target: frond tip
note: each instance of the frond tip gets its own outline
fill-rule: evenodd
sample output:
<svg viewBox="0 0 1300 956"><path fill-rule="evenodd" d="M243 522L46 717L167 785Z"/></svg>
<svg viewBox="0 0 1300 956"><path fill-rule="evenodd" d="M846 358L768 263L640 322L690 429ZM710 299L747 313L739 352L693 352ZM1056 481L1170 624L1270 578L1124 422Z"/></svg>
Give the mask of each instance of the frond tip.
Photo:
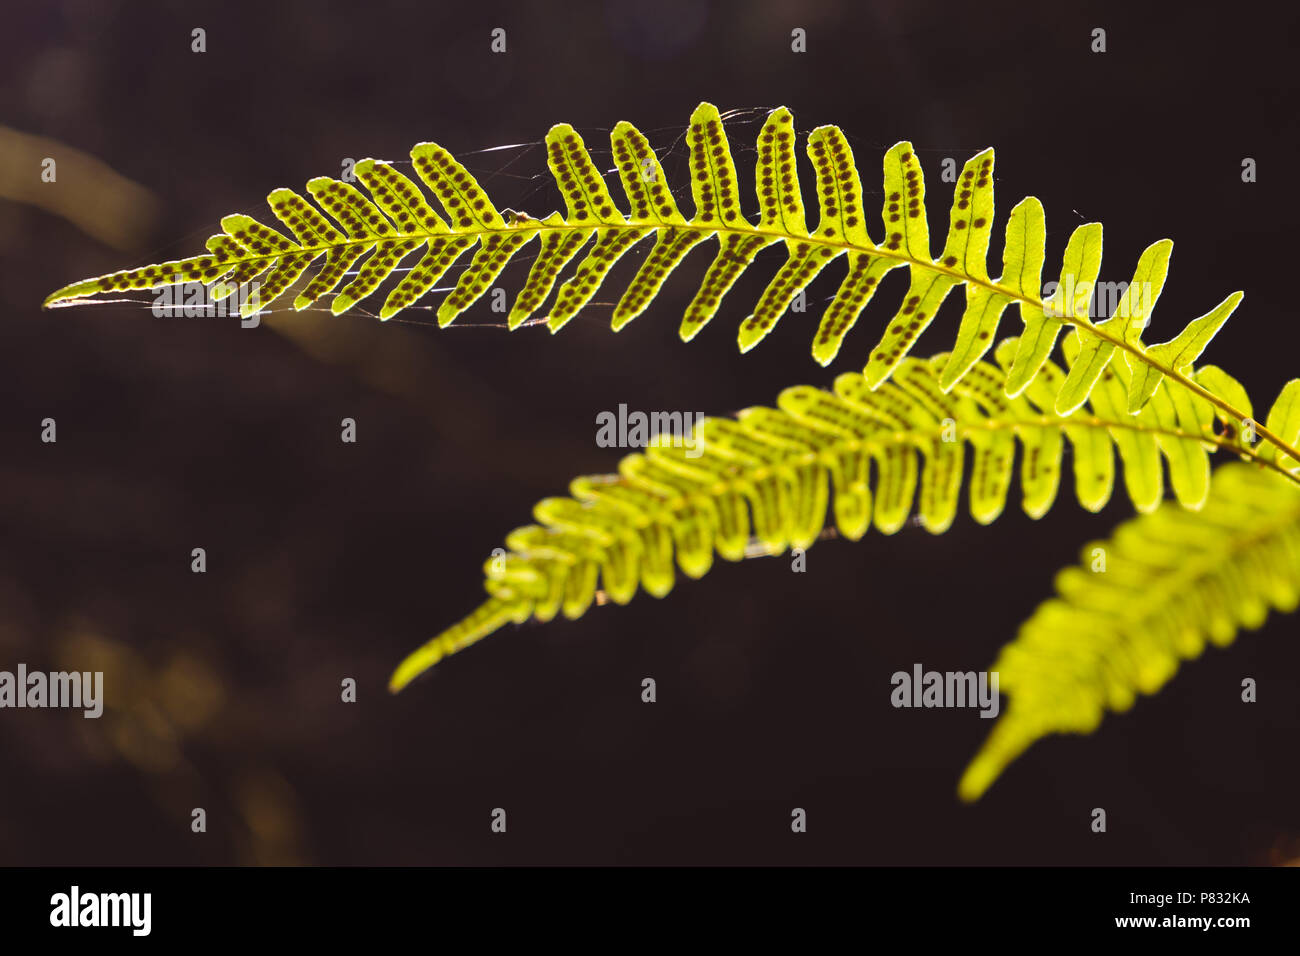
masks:
<svg viewBox="0 0 1300 956"><path fill-rule="evenodd" d="M1015 397L1037 377L1066 325L1078 330L1083 357L1058 395L1058 412L1068 413L1086 401L1113 356L1121 353L1130 371L1126 411L1139 413L1164 377L1207 399L1191 376L1191 366L1242 298L1237 292L1168 341L1148 348L1141 338L1167 274L1172 243L1164 239L1149 247L1109 318L1093 323L1090 310L1101 261L1101 225L1086 223L1071 235L1053 295L1042 294L1046 226L1041 202L1031 196L1013 207L1006 227L1001 276L989 278L987 258L994 222L992 148L968 159L956 184L945 242L938 258L932 255L923 169L910 142L896 143L884 156L880 239L872 239L859 171L844 133L834 126L820 126L808 135L805 151L815 174L817 222L809 227L792 114L784 106L771 112L759 132L754 187L759 210L755 222L743 212L740 180L720 113L704 102L693 112L687 134L694 213L688 220L678 208L658 158L645 136L628 122L617 123L609 139L628 212L621 210L581 136L569 124L554 125L546 136L547 163L566 208L540 217L498 210L473 175L442 146L423 142L410 151L412 167L424 188L388 163L367 159L354 166L359 186L321 176L306 184L310 200L288 188L275 189L267 198L272 212L293 238L244 215L226 216L204 255L131 269L73 283L49 295L45 307L69 305L105 293L196 281L240 296L244 315L268 307L300 282L314 262L322 262L292 302L300 310L331 294L330 311L340 315L374 293L406 260L420 256L384 299L377 315L386 320L420 303L440 279L474 251L436 312L439 326L447 326L484 295L512 260L536 240L539 252L509 313L508 328L523 326L540 309L551 332L559 331L590 303L622 257L647 238L654 242L612 311L612 327L618 330L651 306L666 280L697 244L716 238L717 251L681 321L680 337L691 341L719 313L723 299L766 246L783 245L786 258L738 329L740 351L757 347L819 273L843 256L846 271L815 332L811 354L823 366L833 360L887 272L906 267L910 288L863 369L867 386L875 388L894 374L954 288L964 287L967 304L939 386L948 392L993 345L1004 310L1016 303L1023 329L1007 394ZM587 251L567 278L560 278L585 247Z"/></svg>
<svg viewBox="0 0 1300 956"><path fill-rule="evenodd" d="M1162 381L1142 414L1131 416L1124 410L1127 382L1122 365L1106 370L1090 404L1063 415L1056 410L1057 396L1069 374L1049 360L1022 396L1007 398L1005 384L1020 343L1009 338L995 350L1000 367L978 360L949 393L939 383L951 355L901 361L892 379L873 390L862 373L840 375L832 393L804 385L782 391L776 408L747 408L735 418L703 419L685 441L655 445L621 460L618 474L577 478L568 496L545 499L534 510L535 523L510 533L504 551L485 566L488 599L478 610L417 650L395 671L389 687L397 692L429 667L510 623L584 615L600 589L615 605L628 603L640 587L659 598L674 588L676 568L692 579L706 574L717 555L736 562L751 552L751 537L769 554L814 544L830 522L842 537L859 540L873 522L884 535L899 531L916 505L922 526L938 535L955 520L967 453L970 448L969 510L977 522L990 523L1003 512L1012 484L1016 443L1023 448L1019 473L1023 510L1035 519L1048 511L1058 495L1066 441L1072 445L1075 494L1085 508L1096 511L1109 501L1117 479L1117 451L1127 495L1140 510L1152 511L1164 497L1164 461L1176 499L1186 508L1200 508L1208 495L1209 450L1224 447L1249 457L1251 449L1215 433L1210 404L1182 400Z"/></svg>
<svg viewBox="0 0 1300 956"><path fill-rule="evenodd" d="M1300 490L1274 473L1232 462L1217 469L1212 490L1203 508L1195 513L1170 504L1122 524L1110 539L1085 545L1079 565L1063 570L1057 577L1058 596L1041 605L999 657L993 668L1011 701L959 782L959 796L968 802L979 798L1017 756L1038 739L1053 733L1091 733L1108 710L1123 712L1133 706L1138 694L1154 694L1173 676L1182 660L1198 657L1207 642L1222 647L1232 642L1239 628L1258 629L1271 609L1290 613L1300 604Z"/></svg>

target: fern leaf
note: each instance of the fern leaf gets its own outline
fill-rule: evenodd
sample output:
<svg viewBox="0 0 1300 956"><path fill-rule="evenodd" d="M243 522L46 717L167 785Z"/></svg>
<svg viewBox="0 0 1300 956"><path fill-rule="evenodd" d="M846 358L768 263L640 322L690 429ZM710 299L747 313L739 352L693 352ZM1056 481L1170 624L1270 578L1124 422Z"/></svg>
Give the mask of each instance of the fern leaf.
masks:
<svg viewBox="0 0 1300 956"><path fill-rule="evenodd" d="M793 118L784 106L769 114L758 136L755 185L760 217L751 223L742 212L740 183L726 131L716 106L703 102L693 113L687 135L693 216L688 220L678 210L659 162L644 136L625 121L614 127L610 142L630 214L620 211L580 135L568 124L555 125L546 136L547 163L566 205L564 214L500 213L472 175L441 146L423 142L410 152L415 172L431 196L389 164L368 159L356 165L357 179L372 198L350 184L323 177L306 184L315 206L289 189L277 189L267 197L273 212L295 236L293 240L247 216L228 216L205 255L117 272L68 285L47 297L46 307L72 304L108 292L154 288L178 282L223 283L227 293L248 285L245 310L265 308L282 296L319 259L321 264L293 303L299 310L332 293L331 312L342 313L374 293L411 255L423 254L385 299L378 315L385 320L417 304L472 248L475 253L436 312L440 327L451 323L487 291L521 250L538 238L541 249L506 323L517 329L555 294L545 320L553 333L572 321L608 280L618 259L651 236L654 244L618 300L610 322L616 331L644 312L693 247L715 237L718 249L681 321L680 336L689 342L718 314L724 297L765 247L783 243L787 257L737 332L740 351L749 351L770 334L794 300L832 261L844 256L847 270L812 339L812 355L822 365L832 361L885 274L898 267L909 269L909 290L864 367L865 382L877 389L898 369L953 288L964 286L967 304L939 387L949 392L995 342L1002 313L1015 302L1024 327L1006 394L1016 396L1041 373L1063 327L1071 326L1079 335L1082 355L1057 395L1061 415L1081 406L1118 353L1129 371L1125 412L1137 415L1167 379L1230 415L1239 426L1246 415L1199 384L1192 365L1241 299L1237 292L1168 341L1148 348L1141 338L1166 276L1172 243L1163 239L1147 249L1115 314L1094 325L1087 310L1101 262L1101 226L1092 222L1074 231L1055 293L1044 300L1041 289L1046 229L1041 203L1031 197L1016 205L1007 224L1002 277L990 279L986 259L994 218L992 149L967 160L955 189L943 251L932 259L923 171L911 143L899 142L884 154L883 238L869 236L859 172L843 132L828 125L812 131L805 148L816 175L819 221L810 231L806 221ZM1268 427L1257 429L1260 437L1294 461L1300 453ZM584 247L589 247L570 275L561 277ZM344 277L360 262L358 275L341 289Z"/></svg>
<svg viewBox="0 0 1300 956"><path fill-rule="evenodd" d="M630 201L632 219L657 223L655 244L616 306L611 321L612 330L617 331L647 308L663 284L667 275L675 269L689 250L708 236L704 232L690 229L667 186L663 168L644 135L629 123L621 121L611 134L614 155L625 193Z"/></svg>
<svg viewBox="0 0 1300 956"><path fill-rule="evenodd" d="M1081 340L1081 360L1072 367L1070 376L1058 397L1058 411L1065 413L1079 406L1086 398L1115 353L1117 338L1131 346L1140 347L1140 332L1163 288L1172 247L1172 241L1162 240L1148 247L1141 256L1132 281L1128 286L1111 317L1096 325L1093 331L1082 330L1078 333ZM1104 338L1098 334L1104 330L1116 337Z"/></svg>
<svg viewBox="0 0 1300 956"><path fill-rule="evenodd" d="M1013 208L1006 230L1003 276L998 282L1023 295L1037 295L1041 274L1045 241L1045 221L1041 204L1031 196ZM1013 299L984 285L968 285L966 306L952 354L941 376L941 387L949 390L991 346L1003 313ZM1008 381L1008 395L1015 395L1029 382L1026 377L1018 389ZM1028 327L1035 318L1022 303L1022 316ZM1054 335L1040 357L1045 361L1054 341ZM990 218L992 197L990 188L988 201ZM1033 367L1035 375L1042 364ZM959 199L959 207L967 200Z"/></svg>
<svg viewBox="0 0 1300 956"><path fill-rule="evenodd" d="M1080 565L1063 570L1056 580L1058 596L1041 605L995 662L1001 688L1011 699L987 740L960 780L959 795L967 801L978 799L1016 757L1037 740L1052 733L1091 733L1107 711L1126 712L1140 694L1154 694L1173 676L1181 660L1196 658L1208 643L1226 647L1241 628L1258 628L1271 608L1288 613L1300 605L1300 490L1275 474L1235 462L1218 468L1210 495L1199 513L1169 503L1123 524L1109 540L1085 545Z"/></svg>
<svg viewBox="0 0 1300 956"><path fill-rule="evenodd" d="M698 292L686 310L679 332L682 341L690 341L715 315L725 294L762 249L781 238L774 231L758 232L744 219L741 211L736 172L729 145L717 109L710 104L701 104L693 114L687 137L691 153L692 193L697 213L691 224L719 237L719 251L706 272ZM764 186L760 178L759 186L771 193L777 189L773 183ZM764 125L765 132L769 132L769 124Z"/></svg>
<svg viewBox="0 0 1300 956"><path fill-rule="evenodd" d="M1287 383L1269 412L1266 420L1268 430L1277 435L1287 444L1295 445L1300 438L1300 378ZM1280 453L1275 445L1261 450L1261 457L1276 464L1280 469L1290 474L1300 473L1300 461L1296 456Z"/></svg>
<svg viewBox="0 0 1300 956"><path fill-rule="evenodd" d="M1076 228L1072 233L1064 253L1061 280L1043 308L1037 309L1022 303L1021 316L1026 328L1020 337L1020 346L1013 364L1013 371L1008 381L1008 394L1017 394L1035 377L1054 348L1059 332L1064 326L1064 319L1058 317L1086 312L1100 270L1102 243L1102 227L1100 223L1090 223ZM1045 238L1045 229L1041 234Z"/></svg>
<svg viewBox="0 0 1300 956"><path fill-rule="evenodd" d="M556 212L542 222L545 231L541 235L541 249L508 317L507 326L512 330L525 322L539 308L549 295L560 272L594 233L594 229L564 231L554 227L563 224L563 218Z"/></svg>
<svg viewBox="0 0 1300 956"><path fill-rule="evenodd" d="M882 533L892 534L904 525L915 503L922 525L936 535L951 526L959 507L967 444L973 453L968 507L977 521L988 524L1002 512L1009 494L1017 440L1022 447L1020 478L1025 513L1039 518L1058 496L1065 439L1073 443L1077 495L1083 507L1096 511L1110 499L1117 450L1135 506L1154 509L1163 493L1161 455L1169 462L1174 494L1183 507L1200 508L1208 490L1195 476L1208 468L1208 450L1224 446L1250 457L1254 452L1215 433L1211 405L1183 403L1165 381L1158 384L1150 404L1136 417L1126 413L1127 371L1120 362L1104 370L1092 403L1063 415L1055 410L1068 373L1049 360L1022 396L1006 396L1006 379L1019 342L1009 338L994 350L1001 366L978 360L948 393L940 383L950 355L901 359L891 380L873 389L863 373L845 373L835 380L833 393L803 385L783 391L775 408L750 408L733 419L704 419L683 442L665 440L624 458L616 475L580 477L570 487L570 497L545 499L534 511L535 524L517 530L506 538L507 553L486 563L488 600L477 612L440 634L401 664L390 683L396 691L433 664L513 621L581 616L601 589L614 604L627 603L640 586L656 597L669 593L675 582L674 563L689 578L708 572L715 555L734 562L757 550L769 554L814 544L828 524L851 541L863 536L873 521Z"/></svg>
<svg viewBox="0 0 1300 956"><path fill-rule="evenodd" d="M1242 297L1242 293L1233 293L1206 315L1194 320L1173 339L1150 347L1146 352L1160 364L1183 373L1189 372L1210 341L1238 305ZM1126 352L1125 359L1133 378L1127 406L1131 413L1137 413L1150 398L1163 375L1155 365L1141 363Z"/></svg>

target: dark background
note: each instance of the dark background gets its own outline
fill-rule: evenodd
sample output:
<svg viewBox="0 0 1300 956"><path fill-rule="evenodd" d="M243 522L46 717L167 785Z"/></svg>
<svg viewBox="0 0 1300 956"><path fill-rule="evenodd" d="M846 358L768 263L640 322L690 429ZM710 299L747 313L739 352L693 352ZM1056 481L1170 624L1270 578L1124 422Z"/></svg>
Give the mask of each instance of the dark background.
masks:
<svg viewBox="0 0 1300 956"><path fill-rule="evenodd" d="M1300 647L1287 617L1184 666L1172 683L1092 735L1039 742L972 808L956 801L956 778L990 726L972 711L893 710L888 676L897 669L982 670L1051 587L1053 573L1129 514L1122 496L1098 517L1081 511L1067 482L1051 515L1033 523L1013 503L991 528L962 515L942 539L918 529L816 546L801 576L783 558L718 566L705 580L570 621L505 630L393 699L384 684L399 658L478 603L482 562L541 497L564 492L572 475L612 470L618 456L593 444L595 412L618 407L724 413L861 366L906 286L896 272L827 370L807 354L817 313L787 317L753 354L738 356L734 333L780 259L769 250L692 345L681 344L676 326L709 254L694 252L652 309L615 337L607 330L612 290L553 339L540 327L505 334L483 300L454 327L439 332L427 313L382 326L364 314L276 313L256 331L216 318L154 318L146 308L114 305L42 313L41 299L72 279L197 252L223 215L240 209L270 221L261 197L368 155L402 159L413 143L433 138L464 158L501 205L543 215L560 204L538 147L473 155L473 150L539 141L552 122L571 121L598 150L620 118L648 132L680 186L685 122L702 98L726 109L790 106L801 132L832 122L848 133L873 202L881 152L901 137L915 142L930 178L932 234L941 243L950 193L938 164L997 146L995 271L1007 209L1027 193L1045 202L1051 275L1074 225L1105 222L1104 280L1126 280L1144 246L1167 235L1177 247L1149 340L1161 340L1238 288L1247 299L1204 357L1244 379L1259 410L1296 371L1294 26L1272 5L1223 7L889 2L701 4L617 0L601 4L40 3L6 9L0 76L0 123L86 151L155 192L165 213L131 250L112 250L37 206L0 201L0 667L104 669L110 708L98 722L64 711L0 711L0 864L206 863L435 864L536 863L1277 863L1300 856L1296 743L1300 736ZM951 345L961 307L955 294L916 351L926 355ZM757 122L731 129L744 178ZM833 293L842 265L816 281L813 302ZM1239 703L1242 677L1260 681L1260 703ZM509 834L489 833L491 808L508 810ZM809 833L790 834L793 806L808 809ZM1089 832L1091 808L1107 808L1109 833ZM358 420L358 444L338 441L343 416ZM190 573L190 548L207 548L208 573ZM508 54L489 53L489 31L507 29ZM342 678L358 680L359 703L339 702ZM658 704L639 702L644 676L658 680ZM45 416L58 419L58 444L38 440ZM1108 53L1089 52L1092 28L1108 30ZM807 29L808 53L790 52L791 28ZM208 833L189 831L194 806L208 810ZM1258 160L1259 182L1240 182L1244 156ZM207 54L189 51L193 27L207 29ZM615 274L626 282L644 245ZM511 300L525 273L506 273Z"/></svg>

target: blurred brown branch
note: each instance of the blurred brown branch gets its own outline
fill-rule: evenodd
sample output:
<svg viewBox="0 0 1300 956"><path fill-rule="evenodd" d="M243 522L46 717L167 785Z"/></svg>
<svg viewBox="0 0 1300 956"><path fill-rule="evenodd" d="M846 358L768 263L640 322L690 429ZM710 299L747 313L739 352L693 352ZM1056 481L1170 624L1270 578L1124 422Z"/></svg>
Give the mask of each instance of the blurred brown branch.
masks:
<svg viewBox="0 0 1300 956"><path fill-rule="evenodd" d="M138 245L158 216L159 204L149 190L122 176L95 157L51 139L22 133L0 125L0 197L32 205L64 218L92 237L116 249L129 249ZM50 183L42 179L42 163L47 157L56 161L56 180Z"/></svg>

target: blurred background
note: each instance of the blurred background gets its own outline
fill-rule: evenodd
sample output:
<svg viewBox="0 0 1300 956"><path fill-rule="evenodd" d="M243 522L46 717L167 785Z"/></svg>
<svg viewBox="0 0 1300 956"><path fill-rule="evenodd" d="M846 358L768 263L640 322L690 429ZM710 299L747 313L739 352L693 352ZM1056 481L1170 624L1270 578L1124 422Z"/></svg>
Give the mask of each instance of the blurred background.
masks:
<svg viewBox="0 0 1300 956"><path fill-rule="evenodd" d="M551 123L571 121L603 160L610 126L627 118L650 136L674 185L683 185L685 123L699 100L746 112L730 131L744 180L764 111L789 105L801 133L834 122L849 134L872 203L881 152L902 137L914 141L930 178L932 233L947 229L941 161L997 146L995 263L1007 209L1027 193L1045 202L1050 274L1076 224L1099 219L1106 226L1102 280L1127 280L1143 247L1167 235L1177 247L1149 340L1161 340L1238 288L1248 295L1204 358L1240 376L1261 409L1297 371L1293 255L1296 86L1290 13L1265 4L1238 16L1096 4L852 2L454 4L201 2L183 4L54 1L7 8L0 72L3 190L0 200L0 668L104 670L108 707L97 722L70 711L0 711L0 864L766 864L1278 864L1300 856L1300 644L1287 617L1186 665L1164 691L1090 735L1041 741L973 808L956 801L956 780L991 724L968 710L893 710L888 698L896 669L982 670L1051 588L1053 574L1130 513L1121 499L1094 517L1077 508L1067 484L1050 516L1034 523L1013 505L987 529L963 515L942 539L918 529L817 545L799 576L780 558L724 565L667 597L593 609L583 620L506 629L394 698L384 682L402 655L477 605L483 561L541 497L564 492L572 475L613 470L618 455L595 446L595 413L617 407L725 413L861 366L906 286L895 272L827 370L808 357L813 324L842 274L833 267L811 287L809 314L788 316L757 350L739 357L734 334L781 257L769 249L691 346L676 331L709 254L694 252L651 310L614 337L608 312L649 244L629 255L596 303L553 338L540 326L507 334L485 300L441 332L426 311L383 325L364 313L274 312L255 330L223 318L158 318L136 303L41 312L46 294L81 277L197 253L228 212L270 219L261 197L367 156L403 159L413 143L435 139L464 160L498 202L540 216L561 205L538 145ZM955 294L916 351L926 355L951 345L961 307ZM39 183L42 155L59 159L58 183ZM1259 681L1259 703L1238 702L1242 677ZM508 836L489 833L492 808L507 809ZM1089 832L1091 808L1107 808L1109 833ZM808 810L808 833L790 834L791 807ZM357 420L358 443L339 442L341 418ZM512 301L527 265L513 265L504 282ZM658 703L640 703L642 678L656 678ZM207 574L190 573L193 547L207 549ZM1242 158L1258 161L1258 183L1241 183ZM39 441L45 417L57 419L57 444ZM190 832L193 807L207 810L207 833ZM1089 52L1095 27L1107 30L1107 53ZM357 681L357 703L340 702L340 681ZM489 51L495 27L506 29L507 53ZM792 29L806 30L807 53L791 52ZM191 52L192 29L206 30L206 53Z"/></svg>

